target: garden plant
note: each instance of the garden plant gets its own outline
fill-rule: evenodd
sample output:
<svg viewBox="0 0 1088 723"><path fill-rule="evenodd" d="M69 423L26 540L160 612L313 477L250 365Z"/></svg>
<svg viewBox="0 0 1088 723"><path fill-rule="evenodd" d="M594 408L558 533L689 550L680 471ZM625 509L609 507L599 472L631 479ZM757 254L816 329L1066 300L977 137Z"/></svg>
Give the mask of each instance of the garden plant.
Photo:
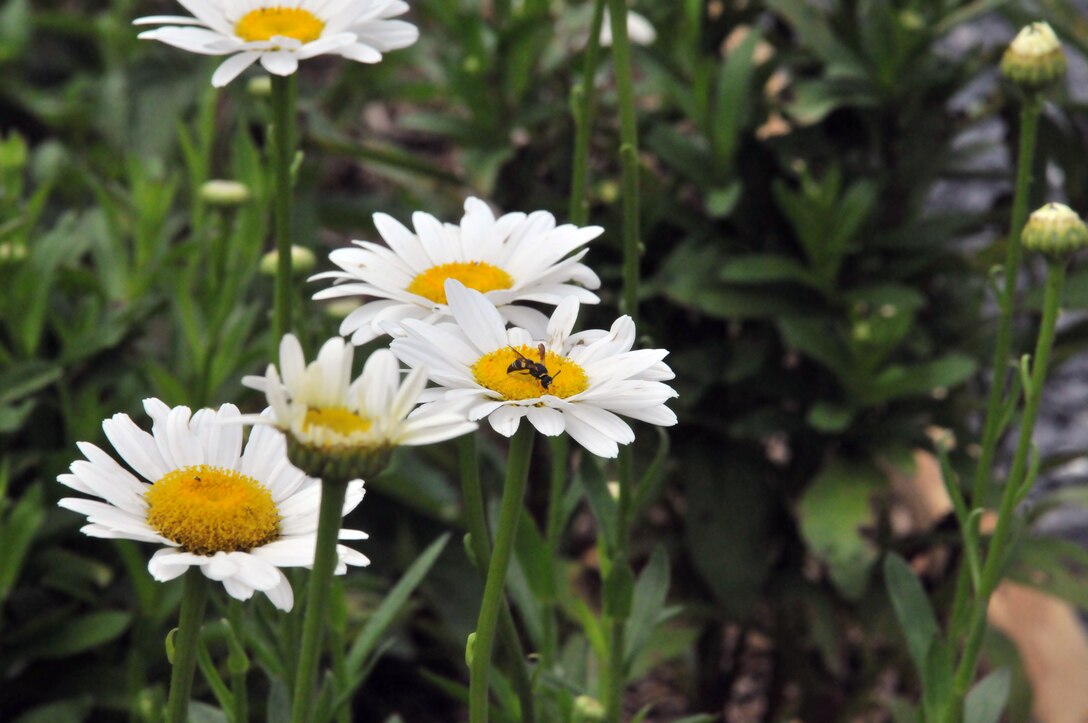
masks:
<svg viewBox="0 0 1088 723"><path fill-rule="evenodd" d="M1048 719L1024 651L991 620L993 603L1010 584L1033 588L1073 610L1088 611L1088 550L1046 531L1047 513L1088 507L1084 486L1054 483L1054 472L1088 456L1081 428L1068 427L1058 448L1038 436L1056 369L1074 368L1088 336L1088 276L1077 256L1088 244L1085 148L1088 28L1073 0L638 0L0 0L0 721L522 722L907 721L953 723ZM936 513L918 514L920 499L936 495Z"/></svg>

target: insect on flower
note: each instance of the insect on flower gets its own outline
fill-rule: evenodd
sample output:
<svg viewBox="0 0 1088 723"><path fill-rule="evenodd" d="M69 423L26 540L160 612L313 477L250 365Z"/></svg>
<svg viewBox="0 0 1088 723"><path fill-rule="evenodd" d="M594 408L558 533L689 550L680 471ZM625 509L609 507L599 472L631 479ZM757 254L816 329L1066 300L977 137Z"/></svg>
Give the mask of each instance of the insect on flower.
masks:
<svg viewBox="0 0 1088 723"><path fill-rule="evenodd" d="M546 354L545 346L542 342L538 347L541 362L534 362L512 346L509 347L518 357L507 367L507 373L526 372L532 377L540 381L542 388L547 390L551 384L554 378L549 372L545 364ZM561 369L555 376L562 373Z"/></svg>

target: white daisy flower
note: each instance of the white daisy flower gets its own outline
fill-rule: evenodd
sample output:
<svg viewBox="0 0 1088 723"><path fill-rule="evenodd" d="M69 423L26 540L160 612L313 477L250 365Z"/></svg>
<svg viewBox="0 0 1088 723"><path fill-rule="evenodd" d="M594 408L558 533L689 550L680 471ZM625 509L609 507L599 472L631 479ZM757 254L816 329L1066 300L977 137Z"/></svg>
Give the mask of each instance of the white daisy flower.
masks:
<svg viewBox="0 0 1088 723"><path fill-rule="evenodd" d="M634 432L617 414L663 426L676 424L676 415L664 404L677 393L663 382L675 376L663 360L668 352L661 349L631 350L635 339L635 325L628 315L617 320L609 331L597 330L571 334L580 307L577 298L569 297L559 304L547 325L544 339L535 339L522 328L508 328L496 307L483 295L451 279L445 285L454 322L431 325L412 319L401 321L404 336L392 340L392 351L412 368L427 368L429 377L441 387L426 391L424 409L452 406L466 409L469 420L487 419L498 433L511 437L524 417L541 433L553 437L565 432L589 451L601 457L616 457L619 445L634 441Z"/></svg>
<svg viewBox="0 0 1088 723"><path fill-rule="evenodd" d="M355 380L351 380L354 347L338 337L329 340L322 346L315 361L307 365L298 339L290 334L283 336L280 347L280 366L268 365L265 376L246 376L242 384L265 392L272 412L271 417L246 416L245 421L271 423L287 433L289 453L293 462L312 474L330 479L346 479L351 471L374 473L384 468L393 447L424 445L446 440L475 430L477 425L451 409L414 410L426 382L424 370L415 370L401 383L399 364L389 349L378 349L368 358L361 375Z"/></svg>
<svg viewBox="0 0 1088 723"><path fill-rule="evenodd" d="M231 56L213 73L212 84L216 87L225 86L257 60L271 74L286 76L296 72L299 61L325 54L332 54L363 63L376 63L382 61L382 53L412 45L418 38L418 28L404 21L391 19L408 11L408 4L400 0L177 0L192 16L150 16L137 19L133 24L166 26L141 33L138 38L156 40L197 54Z"/></svg>
<svg viewBox="0 0 1088 723"><path fill-rule="evenodd" d="M366 241L354 241L359 248L337 249L329 257L341 270L314 275L311 279L334 279L337 285L313 295L318 300L354 296L377 298L362 305L344 319L339 332L358 346L386 333L386 324L416 318L431 323L450 316L444 283L451 278L486 295L507 321L542 334L548 318L537 310L517 303L528 302L556 305L569 295L584 303L599 303L599 298L590 290L600 287L599 277L581 261L588 249L577 250L604 231L598 226L557 225L553 214L542 211L506 214L496 219L488 205L477 198L468 198L460 225L444 224L429 214L418 212L413 215L414 233L386 214L374 214L375 225L388 246Z"/></svg>
<svg viewBox="0 0 1088 723"><path fill-rule="evenodd" d="M268 427L254 428L243 451L239 409L227 403L218 410L203 409L191 415L189 407L169 407L157 399L144 400L144 408L154 422L151 435L139 428L125 413L102 422L105 433L117 453L136 474L123 467L111 455L88 441L77 444L86 459L73 462L70 474L61 474L57 480L71 488L105 501L66 497L57 504L88 517L82 532L93 537L137 540L165 545L150 558L148 569L155 580L169 581L196 565L207 578L222 582L229 595L247 601L256 590L265 593L277 608L288 611L293 607L292 587L280 568L313 565L321 490L319 481L309 477L288 462L283 436ZM340 545L337 574L344 574L348 565L367 565L370 561L358 551ZM355 480L348 486L344 515L356 507L364 496L363 481ZM340 539L366 539L360 530L341 529Z"/></svg>

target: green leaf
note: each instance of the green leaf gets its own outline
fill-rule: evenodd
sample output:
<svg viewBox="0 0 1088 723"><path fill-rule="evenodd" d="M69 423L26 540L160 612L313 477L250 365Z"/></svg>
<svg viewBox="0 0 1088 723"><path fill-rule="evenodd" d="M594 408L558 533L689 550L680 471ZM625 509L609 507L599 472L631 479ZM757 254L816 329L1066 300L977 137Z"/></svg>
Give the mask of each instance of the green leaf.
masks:
<svg viewBox="0 0 1088 723"><path fill-rule="evenodd" d="M863 395L867 402L876 403L898 398L916 396L927 396L936 392L949 390L959 385L973 375L977 368L977 361L963 354L953 353L935 360L910 366L890 366L880 373Z"/></svg>
<svg viewBox="0 0 1088 723"><path fill-rule="evenodd" d="M813 554L827 565L833 583L846 598L856 600L862 596L868 584L870 568L880 554L868 533L875 528L876 520L872 498L886 487L886 480L880 471L867 465L850 463L840 460L831 460L806 489L797 509L802 536Z"/></svg>
<svg viewBox="0 0 1088 723"><path fill-rule="evenodd" d="M743 185L737 181L726 186L712 189L707 193L705 202L707 213L711 218L720 219L727 218L732 212L743 195Z"/></svg>
<svg viewBox="0 0 1088 723"><path fill-rule="evenodd" d="M0 518L0 604L4 600L13 588L25 561L25 558L35 534L45 515L42 499L43 494L41 485L36 485L25 492L6 518Z"/></svg>
<svg viewBox="0 0 1088 723"><path fill-rule="evenodd" d="M592 455L586 454L582 458L576 480L580 480L588 501L600 528L600 536L608 546L613 545L616 539L618 523L618 512L616 502L609 491L598 461Z"/></svg>
<svg viewBox="0 0 1088 723"><path fill-rule="evenodd" d="M65 700L36 707L22 714L11 723L57 723L62 721L66 723L79 723L86 720L94 704L93 696L88 695L78 698Z"/></svg>
<svg viewBox="0 0 1088 723"><path fill-rule="evenodd" d="M402 612L411 594L422 581L448 543L450 536L448 532L433 542L412 564L367 621L352 645L345 659L345 664L350 676L354 677L361 671L367 658L373 650L379 639L398 614Z"/></svg>
<svg viewBox="0 0 1088 723"><path fill-rule="evenodd" d="M758 31L751 31L722 63L719 73L711 128L707 129L707 135L712 141L715 156L714 165L718 168L728 167L732 163L741 130L749 114L751 77L754 67L753 54L762 37Z"/></svg>
<svg viewBox="0 0 1088 723"><path fill-rule="evenodd" d="M19 653L23 660L56 659L68 657L92 650L115 639L125 632L131 622L132 614L127 612L111 611L99 611L66 619L24 643Z"/></svg>
<svg viewBox="0 0 1088 723"><path fill-rule="evenodd" d="M547 602L554 601L556 596L555 571L550 551L537 527L536 522L527 510L523 510L521 520L518 525L515 543L515 554L532 592L539 602Z"/></svg>
<svg viewBox="0 0 1088 723"><path fill-rule="evenodd" d="M719 280L741 284L757 284L791 282L812 286L818 286L818 281L806 267L794 258L776 254L753 254L731 258L723 264L719 271Z"/></svg>
<svg viewBox="0 0 1088 723"><path fill-rule="evenodd" d="M1011 681L1011 672L1007 667L992 672L976 684L968 694L964 703L964 723L998 723L1008 700Z"/></svg>
<svg viewBox="0 0 1088 723"><path fill-rule="evenodd" d="M819 431L829 433L837 433L847 429L854 419L855 415L855 410L847 406L831 402L819 400L809 410L806 416L806 421L808 425Z"/></svg>
<svg viewBox="0 0 1088 723"><path fill-rule="evenodd" d="M785 343L826 368L836 376L841 378L849 374L851 369L851 361L847 350L841 340L833 319L829 317L812 317L793 316L777 319L778 327Z"/></svg>
<svg viewBox="0 0 1088 723"><path fill-rule="evenodd" d="M638 655L660 621L661 614L664 609L670 581L669 559L665 549L660 544L655 546L650 558L634 586L633 602L630 613L625 625L626 655L628 662Z"/></svg>
<svg viewBox="0 0 1088 723"><path fill-rule="evenodd" d="M933 642L940 633L931 604L919 580L907 563L897 554L890 552L885 555L884 568L885 583L902 632L906 639L909 652L920 675L924 672L926 656Z"/></svg>
<svg viewBox="0 0 1088 723"><path fill-rule="evenodd" d="M923 694L923 707L927 711L926 720L939 720L939 711L944 710L952 690L953 669L950 647L935 635L926 654L924 668L922 672Z"/></svg>

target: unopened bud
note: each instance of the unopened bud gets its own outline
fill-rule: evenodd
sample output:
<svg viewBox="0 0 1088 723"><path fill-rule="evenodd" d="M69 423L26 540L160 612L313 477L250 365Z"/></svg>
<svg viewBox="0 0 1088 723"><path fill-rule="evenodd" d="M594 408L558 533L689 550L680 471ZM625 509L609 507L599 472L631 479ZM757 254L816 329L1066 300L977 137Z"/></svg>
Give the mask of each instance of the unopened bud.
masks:
<svg viewBox="0 0 1088 723"><path fill-rule="evenodd" d="M24 245L11 242L4 242L0 244L0 264L8 262L16 262L24 260L27 255L27 249Z"/></svg>
<svg viewBox="0 0 1088 723"><path fill-rule="evenodd" d="M1060 41L1050 26L1045 22L1035 22L1024 27L1009 45L1001 60L1001 72L1010 80L1025 90L1035 92L1042 90L1061 79L1066 73L1067 63Z"/></svg>
<svg viewBox="0 0 1088 723"><path fill-rule="evenodd" d="M603 706L598 700L586 695L580 695L574 701L574 720L586 723L594 723L606 720L607 715Z"/></svg>
<svg viewBox="0 0 1088 723"><path fill-rule="evenodd" d="M200 192L202 200L209 205L224 207L233 207L243 205L251 199L251 191L247 185L237 181L217 179L205 182L201 187Z"/></svg>
<svg viewBox="0 0 1088 723"><path fill-rule="evenodd" d="M1067 206L1059 203L1049 203L1031 214L1021 234L1021 243L1025 249L1039 252L1052 256L1064 256L1088 246L1088 229L1077 213Z"/></svg>
<svg viewBox="0 0 1088 723"><path fill-rule="evenodd" d="M291 254L292 272L296 274L303 274L312 271L316 263L315 255L310 249L296 245L291 245ZM277 250L272 250L262 257L259 267L260 272L273 277L277 272L279 255Z"/></svg>
<svg viewBox="0 0 1088 723"><path fill-rule="evenodd" d="M272 85L270 76L265 75L257 76L250 79L247 84L247 92L252 96L260 98L270 97Z"/></svg>

